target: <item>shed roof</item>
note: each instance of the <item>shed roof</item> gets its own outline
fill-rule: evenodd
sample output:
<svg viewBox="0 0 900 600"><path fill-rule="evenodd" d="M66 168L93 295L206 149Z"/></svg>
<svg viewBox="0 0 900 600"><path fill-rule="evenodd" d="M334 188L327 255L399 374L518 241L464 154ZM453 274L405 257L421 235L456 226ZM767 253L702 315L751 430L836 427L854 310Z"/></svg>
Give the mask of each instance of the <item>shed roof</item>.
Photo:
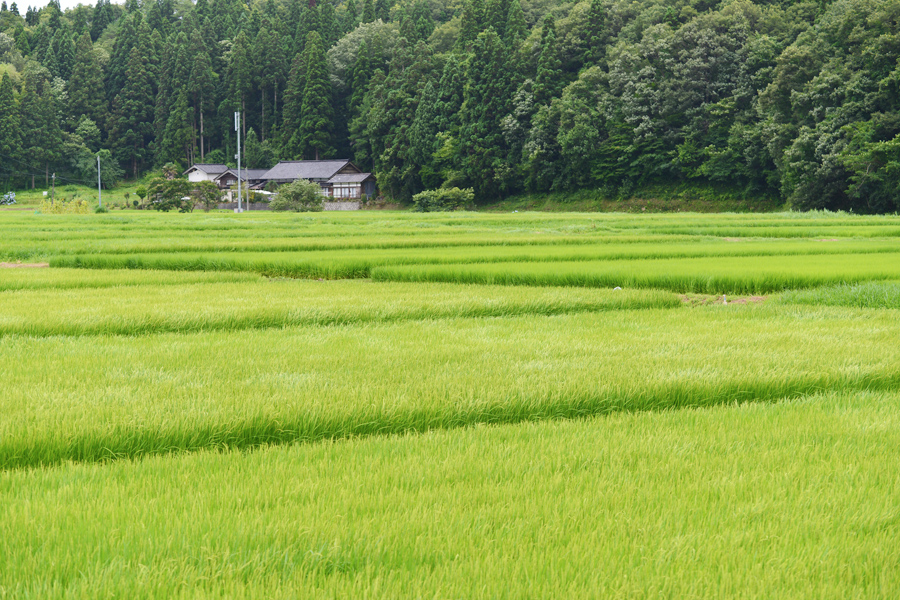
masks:
<svg viewBox="0 0 900 600"><path fill-rule="evenodd" d="M345 158L335 160L303 161L282 161L277 164L265 174L264 179L275 180L318 179L327 180L348 166L358 173L358 168Z"/></svg>
<svg viewBox="0 0 900 600"><path fill-rule="evenodd" d="M215 163L195 163L182 174L186 174L194 170L198 170L210 175L214 175L222 173L228 169L227 165Z"/></svg>
<svg viewBox="0 0 900 600"><path fill-rule="evenodd" d="M371 173L349 173L347 174L336 174L328 180L328 183L361 183L373 177Z"/></svg>

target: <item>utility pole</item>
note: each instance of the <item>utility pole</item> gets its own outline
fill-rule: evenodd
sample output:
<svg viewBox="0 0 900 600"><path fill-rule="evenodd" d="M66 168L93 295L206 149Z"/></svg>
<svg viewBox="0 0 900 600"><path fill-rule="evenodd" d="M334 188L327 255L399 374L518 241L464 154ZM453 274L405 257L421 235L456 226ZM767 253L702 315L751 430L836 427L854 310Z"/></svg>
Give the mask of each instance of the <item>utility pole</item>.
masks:
<svg viewBox="0 0 900 600"><path fill-rule="evenodd" d="M241 142L240 121L241 115L240 111L235 111L235 130L237 133L237 152L236 156L237 164L238 201L237 212L242 212L241 203L242 192L241 171Z"/></svg>
<svg viewBox="0 0 900 600"><path fill-rule="evenodd" d="M52 176L52 180L51 199L51 204L55 204L55 173L53 173Z"/></svg>
<svg viewBox="0 0 900 600"><path fill-rule="evenodd" d="M102 192L101 185L100 162L100 157L98 152L97 159L98 185L98 189L99 207L102 208Z"/></svg>

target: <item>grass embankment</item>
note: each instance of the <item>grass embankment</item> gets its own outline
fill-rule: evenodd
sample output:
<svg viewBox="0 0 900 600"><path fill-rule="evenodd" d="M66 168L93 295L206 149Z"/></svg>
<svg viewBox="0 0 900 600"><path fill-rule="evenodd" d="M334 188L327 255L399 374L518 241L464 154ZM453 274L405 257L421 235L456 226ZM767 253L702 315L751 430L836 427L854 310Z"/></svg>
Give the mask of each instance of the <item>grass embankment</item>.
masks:
<svg viewBox="0 0 900 600"><path fill-rule="evenodd" d="M479 210L506 212L514 210L527 211L558 211L646 213L696 212L701 213L746 212L772 212L784 209L784 203L774 197L747 193L731 186L693 183L649 185L630 191L588 189L560 192L518 194L503 200L479 205Z"/></svg>
<svg viewBox="0 0 900 600"><path fill-rule="evenodd" d="M96 185L90 186L62 182L56 185L54 192L51 186L44 184L43 177L38 177L35 182L37 187L33 189L16 190L16 204L9 207L0 207L0 210L4 209L25 208L31 209L36 208L45 200L49 201L52 195L57 201L66 201L75 199L88 201L93 206L97 206L99 201L98 192ZM131 206L134 200L139 200L135 192L141 182L135 181L122 181L114 189L102 189L102 198L104 206L110 207L114 204Z"/></svg>
<svg viewBox="0 0 900 600"><path fill-rule="evenodd" d="M533 423L269 448L250 453L214 453L0 473L0 588L15 597L65 598L332 597L515 597L888 598L900 587L897 499L900 395L865 392L811 396L787 402L650 413L622 413L588 420Z"/></svg>
<svg viewBox="0 0 900 600"><path fill-rule="evenodd" d="M730 294L767 293L834 283L848 283L872 280L897 279L900 275L900 254L850 254L775 256L742 256L677 259L600 261L538 263L506 263L451 265L405 265L376 267L370 272L375 281L442 282L512 285L658 288L687 293Z"/></svg>
<svg viewBox="0 0 900 600"><path fill-rule="evenodd" d="M66 460L89 461L212 447L237 448L269 443L457 427L477 423L497 423L580 416L623 410L682 408L749 400L771 400L823 390L895 389L900 384L897 318L892 311L861 312L840 308L797 311L796 307L708 307L699 309L622 311L556 316L410 321L399 323L120 337L4 337L0 354L0 468L54 464Z"/></svg>
<svg viewBox="0 0 900 600"><path fill-rule="evenodd" d="M571 290L548 288L519 288L441 284L432 286L398 283L381 284L357 281L314 282L306 281L265 281L257 279L239 283L186 284L197 278L187 273L185 284L177 285L174 280L135 286L135 273L123 272L127 277L113 277L121 271L106 272L110 279L95 278L94 285L87 289L66 289L66 281L57 289L39 289L0 293L0 336L117 335L137 336L163 332L231 331L305 325L363 324L421 319L502 317L524 315L547 315L629 309L678 307L683 304L675 294L654 290ZM99 284L113 282L134 287L105 287Z"/></svg>

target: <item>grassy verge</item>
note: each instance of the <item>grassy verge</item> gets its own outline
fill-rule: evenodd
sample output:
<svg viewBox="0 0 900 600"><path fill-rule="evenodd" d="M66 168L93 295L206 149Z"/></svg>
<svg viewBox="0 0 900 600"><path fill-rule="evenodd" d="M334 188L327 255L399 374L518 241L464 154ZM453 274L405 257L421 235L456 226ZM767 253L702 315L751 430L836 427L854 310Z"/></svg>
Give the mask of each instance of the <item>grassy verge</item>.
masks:
<svg viewBox="0 0 900 600"><path fill-rule="evenodd" d="M0 589L15 597L66 598L361 597L572 597L885 598L900 587L897 502L900 396L894 393L823 394L786 402L652 413L616 414L591 420L534 423L270 448L248 453L209 453L100 465L65 464L51 469L0 473Z"/></svg>
<svg viewBox="0 0 900 600"><path fill-rule="evenodd" d="M895 389L900 383L897 315L890 311L719 306L679 310L620 311L546 317L531 316L494 319L457 319L275 330L151 335L139 337L4 337L0 356L0 468L53 464L64 460L90 461L213 447L246 447L267 443L450 428L472 424L514 422L557 417L572 417L617 411L703 406L743 400L770 400L822 390Z"/></svg>

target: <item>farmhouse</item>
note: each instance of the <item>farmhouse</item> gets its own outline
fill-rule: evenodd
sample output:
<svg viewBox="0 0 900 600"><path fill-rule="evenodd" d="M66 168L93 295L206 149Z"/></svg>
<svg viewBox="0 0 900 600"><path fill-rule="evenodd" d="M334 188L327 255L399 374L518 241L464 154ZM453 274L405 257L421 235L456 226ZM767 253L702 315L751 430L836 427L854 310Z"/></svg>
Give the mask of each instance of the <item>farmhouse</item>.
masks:
<svg viewBox="0 0 900 600"><path fill-rule="evenodd" d="M280 185L290 183L300 179L305 179L319 184L322 190L322 194L337 201L353 201L360 200L365 196L374 196L376 192L376 180L373 174L363 172L348 159L335 159L333 160L316 160L282 161L270 169L241 169L241 180L247 183L249 189L265 189L271 184ZM207 180L215 182L220 189L228 189L237 183L237 170L222 164L211 164L197 163L185 172L191 182L197 182Z"/></svg>
<svg viewBox="0 0 900 600"><path fill-rule="evenodd" d="M338 199L351 200L361 199L363 195L375 195L375 177L370 173L364 173L350 161L345 159L331 160L281 161L264 175L266 182L272 182L278 184L290 183L299 179L304 179L320 184L324 195Z"/></svg>
<svg viewBox="0 0 900 600"><path fill-rule="evenodd" d="M183 174L188 176L188 180L191 182L214 181L216 177L228 170L227 165L214 163L198 163L193 165L187 170Z"/></svg>

